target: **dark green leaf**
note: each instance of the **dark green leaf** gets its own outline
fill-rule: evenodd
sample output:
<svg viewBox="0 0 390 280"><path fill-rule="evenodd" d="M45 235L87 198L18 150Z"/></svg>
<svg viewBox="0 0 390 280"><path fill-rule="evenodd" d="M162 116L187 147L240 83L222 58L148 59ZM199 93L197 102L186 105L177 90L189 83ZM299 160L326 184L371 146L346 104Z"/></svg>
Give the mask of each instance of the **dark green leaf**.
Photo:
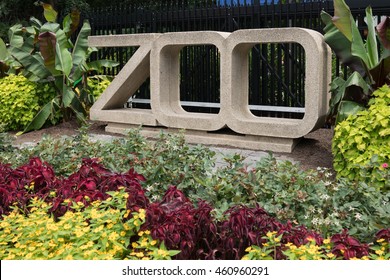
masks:
<svg viewBox="0 0 390 280"><path fill-rule="evenodd" d="M374 67L379 63L378 59L379 59L377 42L376 35L372 13L372 10L370 6L366 8L366 20L368 28L367 41L366 45L367 49L367 53L368 57L369 65L368 65L370 69Z"/></svg>
<svg viewBox="0 0 390 280"><path fill-rule="evenodd" d="M95 60L97 61L93 61L86 64L88 64L88 70L90 71L94 71L101 72L103 69L103 67L107 68L111 68L115 67L119 65L119 63L113 60Z"/></svg>
<svg viewBox="0 0 390 280"><path fill-rule="evenodd" d="M17 24L9 28L8 32L9 42L11 46L17 47L21 48L24 42L23 37L22 25L21 24Z"/></svg>
<svg viewBox="0 0 390 280"><path fill-rule="evenodd" d="M8 56L8 52L5 44L3 40L0 37L0 61L4 61L6 60Z"/></svg>
<svg viewBox="0 0 390 280"><path fill-rule="evenodd" d="M72 88L64 83L62 85L62 98L63 106L66 108L68 108L72 102L75 97L75 93Z"/></svg>
<svg viewBox="0 0 390 280"><path fill-rule="evenodd" d="M56 56L55 69L59 70L59 71L63 72L64 75L68 77L69 76L72 69L72 58L71 54L68 49L68 41L64 32L61 29L56 32L57 41L56 48Z"/></svg>
<svg viewBox="0 0 390 280"><path fill-rule="evenodd" d="M350 18L352 14L349 8L345 2L344 0L334 0L334 8L335 14L332 20L334 24L341 33L350 41L352 41L352 27L353 23L351 23Z"/></svg>
<svg viewBox="0 0 390 280"><path fill-rule="evenodd" d="M54 99L47 103L37 114L32 121L28 124L24 130L24 131L18 133L18 135L33 130L39 130L45 123L51 114L55 114L55 103L59 102L58 101L58 100L59 99L55 98Z"/></svg>
<svg viewBox="0 0 390 280"><path fill-rule="evenodd" d="M346 119L350 115L356 114L358 111L365 110L365 107L355 102L351 101L342 101L340 104L339 110L336 121L336 124Z"/></svg>
<svg viewBox="0 0 390 280"><path fill-rule="evenodd" d="M75 44L72 55L73 59L73 64L74 66L78 66L79 64L85 62L88 57L87 58L88 46L88 36L90 35L91 31L91 27L88 21L85 21L80 31Z"/></svg>
<svg viewBox="0 0 390 280"><path fill-rule="evenodd" d="M375 82L375 88L379 88L385 84L390 84L390 76L389 78L390 72L390 56L387 57L381 60L377 66L370 70L370 73L372 77Z"/></svg>

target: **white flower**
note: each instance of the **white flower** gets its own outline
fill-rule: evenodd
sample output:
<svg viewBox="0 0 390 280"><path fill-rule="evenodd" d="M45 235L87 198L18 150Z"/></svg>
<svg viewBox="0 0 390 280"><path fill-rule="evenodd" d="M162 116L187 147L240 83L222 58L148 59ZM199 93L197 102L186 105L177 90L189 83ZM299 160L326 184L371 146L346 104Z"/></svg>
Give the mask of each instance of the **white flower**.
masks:
<svg viewBox="0 0 390 280"><path fill-rule="evenodd" d="M330 196L326 194L323 194L319 197L322 199L327 200L331 197Z"/></svg>
<svg viewBox="0 0 390 280"><path fill-rule="evenodd" d="M330 178L333 174L330 172L326 172L325 175L326 178Z"/></svg>
<svg viewBox="0 0 390 280"><path fill-rule="evenodd" d="M304 218L304 219L308 219L309 217L309 215L305 215Z"/></svg>
<svg viewBox="0 0 390 280"><path fill-rule="evenodd" d="M313 225L315 225L319 224L319 219L317 218L313 218L311 222L312 222Z"/></svg>
<svg viewBox="0 0 390 280"><path fill-rule="evenodd" d="M323 213L323 210L322 209L318 209L317 211L319 214Z"/></svg>
<svg viewBox="0 0 390 280"><path fill-rule="evenodd" d="M340 189L336 186L334 186L333 189L334 191L338 191Z"/></svg>
<svg viewBox="0 0 390 280"><path fill-rule="evenodd" d="M152 198L152 200L157 201L159 198L159 196L157 195L153 195Z"/></svg>
<svg viewBox="0 0 390 280"><path fill-rule="evenodd" d="M328 186L332 185L332 182L331 181L328 181L324 182L325 187L326 186Z"/></svg>
<svg viewBox="0 0 390 280"><path fill-rule="evenodd" d="M354 217L355 217L356 220L362 220L362 215L360 213L356 213Z"/></svg>
<svg viewBox="0 0 390 280"><path fill-rule="evenodd" d="M311 213L315 213L315 211L316 211L314 206L310 206L309 209L309 210Z"/></svg>
<svg viewBox="0 0 390 280"><path fill-rule="evenodd" d="M349 206L349 211L351 211L351 212L355 210L355 208L351 206Z"/></svg>

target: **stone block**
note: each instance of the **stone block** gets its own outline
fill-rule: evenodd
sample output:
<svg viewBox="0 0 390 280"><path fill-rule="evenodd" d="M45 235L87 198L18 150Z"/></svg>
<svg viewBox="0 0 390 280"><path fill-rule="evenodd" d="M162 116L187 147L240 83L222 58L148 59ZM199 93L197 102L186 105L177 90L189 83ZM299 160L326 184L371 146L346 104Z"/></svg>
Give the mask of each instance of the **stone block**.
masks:
<svg viewBox="0 0 390 280"><path fill-rule="evenodd" d="M95 102L90 111L90 116L92 120L107 121L114 121L120 123L132 123L142 125L156 126L158 124L155 117L150 110L123 109L124 105L129 99L147 79L150 75L150 53L153 41L158 38L161 34L137 34L133 35L118 35L96 36L90 36L88 41L90 46L99 47L109 47L140 46L139 48L118 74L99 99Z"/></svg>
<svg viewBox="0 0 390 280"><path fill-rule="evenodd" d="M331 51L324 41L321 34L312 30L300 28L272 28L266 29L237 30L226 39L226 67L223 69L229 72L221 75L227 79L223 82L226 86L221 93L221 114L230 128L238 133L249 135L259 135L273 137L289 138L293 139L301 137L322 125L327 112L329 96L328 91L328 86L331 80ZM253 116L248 107L248 53L254 45L264 43L299 43L304 49L306 58L305 99L305 113L303 119L299 120L293 119L261 117Z"/></svg>
<svg viewBox="0 0 390 280"><path fill-rule="evenodd" d="M162 35L154 42L151 54L151 104L152 110L159 123L167 127L189 129L195 129L205 131L212 131L220 129L225 126L225 121L221 118L220 114L194 113L187 112L181 107L180 102L180 51L184 46L205 45L215 45L220 52L221 61L225 60L224 44L225 40L231 33L226 33L211 31L201 31L199 32L188 32L166 33ZM224 63L220 63L221 71L224 71Z"/></svg>

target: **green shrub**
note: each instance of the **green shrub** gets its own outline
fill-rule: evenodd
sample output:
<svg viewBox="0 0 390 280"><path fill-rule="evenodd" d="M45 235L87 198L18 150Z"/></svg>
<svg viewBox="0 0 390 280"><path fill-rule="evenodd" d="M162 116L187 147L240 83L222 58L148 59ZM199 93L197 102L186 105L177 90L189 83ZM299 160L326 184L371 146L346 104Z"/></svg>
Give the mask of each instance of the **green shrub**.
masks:
<svg viewBox="0 0 390 280"><path fill-rule="evenodd" d="M16 130L23 129L27 124L31 122L34 117L44 104L55 95L54 89L47 84L40 84L31 82L21 75L11 75L1 79L0 88L0 123L4 125L3 130Z"/></svg>
<svg viewBox="0 0 390 280"><path fill-rule="evenodd" d="M335 128L335 133L332 144L332 150L334 157L334 168L337 172L339 178L344 177L351 180L362 181L370 184L374 187L381 190L390 190L389 181L385 179L388 174L388 165L390 162L390 151L389 147L390 139L390 88L386 85L379 89L373 93L374 97L370 101L368 110L360 111L338 124Z"/></svg>

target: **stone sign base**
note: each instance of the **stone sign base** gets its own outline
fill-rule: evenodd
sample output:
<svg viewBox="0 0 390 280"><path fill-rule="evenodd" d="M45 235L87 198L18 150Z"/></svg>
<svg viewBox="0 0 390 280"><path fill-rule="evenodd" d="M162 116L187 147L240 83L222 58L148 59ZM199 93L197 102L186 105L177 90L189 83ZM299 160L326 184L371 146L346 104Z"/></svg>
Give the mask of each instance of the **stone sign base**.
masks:
<svg viewBox="0 0 390 280"><path fill-rule="evenodd" d="M301 138L293 139L251 135L244 135L233 133L226 133L217 131L215 132L207 132L195 130L189 130L161 127L153 127L143 126L140 132L144 137L148 138L157 139L161 131L165 133L177 133L181 131L184 131L185 140L189 143L194 144L200 144L216 146L225 146L243 149L279 152L291 153L294 148ZM138 128L141 126L128 124L110 123L105 127L107 132L127 135L128 130Z"/></svg>

